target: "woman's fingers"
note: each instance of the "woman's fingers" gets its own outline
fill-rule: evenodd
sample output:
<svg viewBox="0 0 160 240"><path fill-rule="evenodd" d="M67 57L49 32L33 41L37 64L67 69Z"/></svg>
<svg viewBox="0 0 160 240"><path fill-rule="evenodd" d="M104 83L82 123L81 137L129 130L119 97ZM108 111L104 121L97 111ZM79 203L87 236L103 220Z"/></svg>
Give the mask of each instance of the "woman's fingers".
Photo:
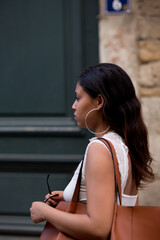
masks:
<svg viewBox="0 0 160 240"><path fill-rule="evenodd" d="M50 196L50 194L47 194L45 197L44 202L46 202L46 198L47 200Z"/></svg>
<svg viewBox="0 0 160 240"><path fill-rule="evenodd" d="M52 206L56 206L60 200L59 197L59 193L55 191L53 192L51 193L53 194L47 194L45 197L45 198L44 202L49 205Z"/></svg>
<svg viewBox="0 0 160 240"><path fill-rule="evenodd" d="M59 196L59 194L55 194L51 195L48 195L50 196L46 195L48 197L45 198L44 202L47 202L49 200L56 200L54 198Z"/></svg>

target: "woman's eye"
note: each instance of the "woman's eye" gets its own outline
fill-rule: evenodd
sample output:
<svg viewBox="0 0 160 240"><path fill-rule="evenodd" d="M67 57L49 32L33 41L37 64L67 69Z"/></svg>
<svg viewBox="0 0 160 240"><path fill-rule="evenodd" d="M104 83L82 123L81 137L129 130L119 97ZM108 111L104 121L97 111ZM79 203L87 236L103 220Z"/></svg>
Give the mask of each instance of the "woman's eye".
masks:
<svg viewBox="0 0 160 240"><path fill-rule="evenodd" d="M76 96L75 97L75 98L78 102L79 98Z"/></svg>

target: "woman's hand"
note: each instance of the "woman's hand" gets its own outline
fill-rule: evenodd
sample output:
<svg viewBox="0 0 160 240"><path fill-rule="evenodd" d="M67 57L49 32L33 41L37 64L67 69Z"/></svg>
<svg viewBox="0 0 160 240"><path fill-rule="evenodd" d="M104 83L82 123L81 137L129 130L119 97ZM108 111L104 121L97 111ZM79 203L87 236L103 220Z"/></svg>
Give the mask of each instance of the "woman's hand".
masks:
<svg viewBox="0 0 160 240"><path fill-rule="evenodd" d="M33 202L31 208L30 207L31 218L34 223L38 223L42 222L46 220L45 215L45 213L47 209L49 206L42 202Z"/></svg>
<svg viewBox="0 0 160 240"><path fill-rule="evenodd" d="M44 202L33 202L31 207L30 209L32 221L35 223L39 223L44 221L46 220L45 215L46 212L49 207L49 206L53 206L57 205L60 201L64 200L63 197L63 191L54 191L50 194L47 194L45 197L45 198Z"/></svg>
<svg viewBox="0 0 160 240"><path fill-rule="evenodd" d="M52 192L50 193L52 194L47 194L45 197L45 198L44 202L51 206L56 206L59 202L64 200L63 195L63 191L54 191Z"/></svg>

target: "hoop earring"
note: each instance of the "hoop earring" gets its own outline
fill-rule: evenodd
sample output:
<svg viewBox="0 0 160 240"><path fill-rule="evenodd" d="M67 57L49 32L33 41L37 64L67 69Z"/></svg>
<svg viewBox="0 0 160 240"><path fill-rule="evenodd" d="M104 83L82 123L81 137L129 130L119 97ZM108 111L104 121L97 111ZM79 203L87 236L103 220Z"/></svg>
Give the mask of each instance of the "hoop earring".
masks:
<svg viewBox="0 0 160 240"><path fill-rule="evenodd" d="M103 131L98 133L99 132L95 132L90 129L87 124L87 118L89 114L96 110L98 110L98 108L94 108L92 109L86 114L85 119L85 125L88 131L92 133L93 134L103 134L107 132L109 130L110 126L109 125L107 129Z"/></svg>

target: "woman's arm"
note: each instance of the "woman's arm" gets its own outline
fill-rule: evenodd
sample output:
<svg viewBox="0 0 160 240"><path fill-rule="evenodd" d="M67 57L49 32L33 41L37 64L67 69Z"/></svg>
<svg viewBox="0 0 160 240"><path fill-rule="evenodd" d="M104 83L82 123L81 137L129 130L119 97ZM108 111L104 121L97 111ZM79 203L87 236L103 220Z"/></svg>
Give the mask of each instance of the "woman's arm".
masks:
<svg viewBox="0 0 160 240"><path fill-rule="evenodd" d="M71 214L60 211L52 208L46 204L39 202L34 202L31 208L31 213L32 219L35 223L46 220L48 221L61 231L68 234L77 239L85 239L85 238L93 240L100 239L106 239L110 231L112 222L115 198L114 181L113 163L110 154L106 148L100 143L95 142L90 145L88 149L86 164L86 174L87 196L87 214Z"/></svg>

